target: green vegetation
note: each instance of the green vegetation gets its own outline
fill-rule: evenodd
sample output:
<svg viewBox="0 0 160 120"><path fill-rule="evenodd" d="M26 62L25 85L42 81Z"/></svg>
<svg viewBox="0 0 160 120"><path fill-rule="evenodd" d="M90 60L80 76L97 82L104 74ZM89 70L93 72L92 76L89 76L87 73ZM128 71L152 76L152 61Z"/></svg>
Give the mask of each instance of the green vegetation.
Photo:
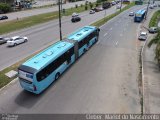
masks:
<svg viewBox="0 0 160 120"><path fill-rule="evenodd" d="M0 29L0 34L2 34L17 30L28 27L38 24L43 23L47 21L51 21L50 20L58 18L58 12L53 12L55 13L51 13L43 14L35 16L29 17L22 19L17 18L17 20L10 21L1 23L0 26L0 28L4 28L2 29Z"/></svg>
<svg viewBox="0 0 160 120"><path fill-rule="evenodd" d="M152 17L149 24L149 27L157 26L160 16L160 10L159 10L155 12Z"/></svg>
<svg viewBox="0 0 160 120"><path fill-rule="evenodd" d="M58 18L58 12L56 11L57 12L52 12L38 15L25 18L21 19L17 18L17 20L14 20L6 22L0 23L0 28L4 28L2 29L0 29L0 34L2 34L10 32L17 30L18 30L29 27L35 25L50 21ZM66 8L65 13L61 14L64 16L67 16L72 14L74 12L72 11L79 13L85 11L85 6L78 6L77 8L73 8L67 9ZM89 3L87 6L89 7Z"/></svg>
<svg viewBox="0 0 160 120"><path fill-rule="evenodd" d="M98 27L104 24L108 21L114 17L118 15L124 11L135 5L133 2L132 3L123 8L121 11L117 11L117 12L106 17L90 25L93 25Z"/></svg>
<svg viewBox="0 0 160 120"><path fill-rule="evenodd" d="M9 12L11 9L11 8L8 4L2 3L0 3L0 12L5 13Z"/></svg>
<svg viewBox="0 0 160 120"><path fill-rule="evenodd" d="M40 52L39 50L38 52L37 52L34 54L26 58L11 66L1 71L0 72L0 88L1 88L6 85L11 81L15 78L13 78L11 79L4 75L8 72L12 70L17 70L18 66L28 59L32 57L36 54ZM99 26L100 26L109 20L117 15L133 6L134 5L133 3L123 8L122 10L115 13L109 16L104 19L98 21L92 24L92 25ZM40 18L38 14L38 16L33 16L36 18L32 19L34 18L28 18L24 19L25 21L26 22L22 21L21 20L21 24L19 24L17 22L17 27L18 27L22 24L25 25L23 24L29 25L25 27L31 26L30 22L31 23L34 24L35 20L37 20L41 18L41 17ZM46 15L45 16L45 17L47 20L53 19L54 18L50 16L53 16L53 13L47 13L52 15L49 15L49 16L45 14L43 15L42 16ZM67 12L69 13L65 13L68 15L73 12ZM8 21L7 23L8 25L12 25L13 23L12 24L9 22L11 24L8 24ZM71 8L72 11L75 8ZM80 11L76 11L74 12L78 12ZM57 12L54 14L58 14ZM16 21L14 21L15 22L16 24ZM0 26L1 28L1 23ZM20 21L19 19L18 21Z"/></svg>
<svg viewBox="0 0 160 120"><path fill-rule="evenodd" d="M150 47L154 44L158 44L156 45L155 54L155 58L157 61L159 66L160 64L160 31L158 31L157 35L154 37L156 38L154 38L149 42L148 47ZM158 24L159 19L160 21L160 10L159 10L155 12L152 17L149 24L149 27L157 26Z"/></svg>

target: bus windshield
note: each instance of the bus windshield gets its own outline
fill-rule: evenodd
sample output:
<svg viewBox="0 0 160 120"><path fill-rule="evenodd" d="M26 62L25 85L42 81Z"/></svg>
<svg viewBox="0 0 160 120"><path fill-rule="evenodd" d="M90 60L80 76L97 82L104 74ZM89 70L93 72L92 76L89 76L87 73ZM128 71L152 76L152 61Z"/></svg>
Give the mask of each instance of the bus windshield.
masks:
<svg viewBox="0 0 160 120"><path fill-rule="evenodd" d="M134 15L137 17L141 17L143 15L139 14Z"/></svg>

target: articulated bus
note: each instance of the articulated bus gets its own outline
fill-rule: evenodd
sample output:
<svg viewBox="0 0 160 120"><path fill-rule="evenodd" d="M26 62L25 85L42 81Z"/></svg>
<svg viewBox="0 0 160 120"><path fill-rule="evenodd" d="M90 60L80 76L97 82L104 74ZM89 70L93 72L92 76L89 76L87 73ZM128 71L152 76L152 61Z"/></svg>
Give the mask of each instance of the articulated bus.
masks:
<svg viewBox="0 0 160 120"><path fill-rule="evenodd" d="M98 40L99 33L100 29L93 26L85 26L67 37L66 39L57 42L41 52L28 60L18 67L18 74L19 80L21 87L30 92L37 94L39 94L47 88L54 80L58 79L63 72L70 66L87 50Z"/></svg>
<svg viewBox="0 0 160 120"><path fill-rule="evenodd" d="M140 22L144 19L146 12L146 10L140 10L135 13L134 21L136 22Z"/></svg>

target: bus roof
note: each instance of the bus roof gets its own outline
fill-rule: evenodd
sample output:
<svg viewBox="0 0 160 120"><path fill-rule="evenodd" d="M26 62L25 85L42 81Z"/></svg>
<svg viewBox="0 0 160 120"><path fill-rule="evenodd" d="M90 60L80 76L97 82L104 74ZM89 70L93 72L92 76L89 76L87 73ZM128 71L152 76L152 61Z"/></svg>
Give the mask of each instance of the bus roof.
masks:
<svg viewBox="0 0 160 120"><path fill-rule="evenodd" d="M51 61L58 57L63 53L69 49L73 46L73 44L68 42L63 41L59 41L57 42L41 52L28 60L25 63L21 64L29 67L31 67L37 70L41 69L41 68L49 63L49 61Z"/></svg>
<svg viewBox="0 0 160 120"><path fill-rule="evenodd" d="M67 37L68 39L73 40L81 41L82 39L95 30L96 30L96 27L94 26L86 26L80 29L68 36Z"/></svg>
<svg viewBox="0 0 160 120"><path fill-rule="evenodd" d="M138 14L143 14L147 11L145 10L139 10L135 13Z"/></svg>

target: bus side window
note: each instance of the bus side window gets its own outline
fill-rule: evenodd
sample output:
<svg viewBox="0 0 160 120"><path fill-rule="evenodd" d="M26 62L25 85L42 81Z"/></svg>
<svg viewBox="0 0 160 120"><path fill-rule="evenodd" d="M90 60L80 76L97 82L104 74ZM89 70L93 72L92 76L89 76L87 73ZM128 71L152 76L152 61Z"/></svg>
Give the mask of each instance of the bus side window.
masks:
<svg viewBox="0 0 160 120"><path fill-rule="evenodd" d="M66 55L67 63L68 65L71 61L70 50L69 50L64 54Z"/></svg>

